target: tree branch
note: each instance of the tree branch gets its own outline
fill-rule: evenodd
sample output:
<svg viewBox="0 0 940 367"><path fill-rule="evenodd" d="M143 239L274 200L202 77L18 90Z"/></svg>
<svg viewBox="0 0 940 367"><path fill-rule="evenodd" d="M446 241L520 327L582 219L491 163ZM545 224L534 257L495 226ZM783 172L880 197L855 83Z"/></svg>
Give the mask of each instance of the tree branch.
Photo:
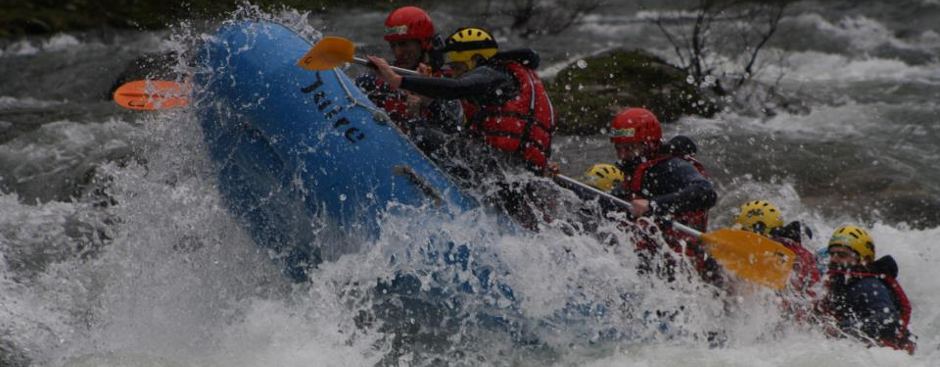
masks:
<svg viewBox="0 0 940 367"><path fill-rule="evenodd" d="M668 31L663 24L661 16L658 16L654 22L670 43L673 47L676 54L680 61L682 68L687 70L690 65L685 59L682 53L681 49L681 45L674 37L671 32Z"/></svg>
<svg viewBox="0 0 940 367"><path fill-rule="evenodd" d="M768 19L768 30L763 35L757 45L753 49L747 62L744 68L744 73L737 83L738 88L748 79L750 79L753 73L753 67L758 55L761 50L775 33L777 29L784 12L787 2L781 2L777 4L775 10Z"/></svg>

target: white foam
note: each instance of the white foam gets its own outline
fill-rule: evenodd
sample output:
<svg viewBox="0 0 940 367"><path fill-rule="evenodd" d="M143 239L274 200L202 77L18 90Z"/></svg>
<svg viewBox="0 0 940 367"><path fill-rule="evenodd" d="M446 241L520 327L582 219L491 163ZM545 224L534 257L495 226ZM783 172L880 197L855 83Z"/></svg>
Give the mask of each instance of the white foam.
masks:
<svg viewBox="0 0 940 367"><path fill-rule="evenodd" d="M637 20L648 21L654 21L659 19L668 20L693 20L699 15L695 12L684 10L641 10L636 13L635 17Z"/></svg>
<svg viewBox="0 0 940 367"><path fill-rule="evenodd" d="M591 33L597 36L605 38L614 38L620 40L626 35L631 35L639 33L646 25L638 21L634 16L629 16L610 14L590 14L585 16L577 27L578 30Z"/></svg>
<svg viewBox="0 0 940 367"><path fill-rule="evenodd" d="M27 40L22 40L8 46L3 51L3 55L23 56L32 55L37 53L41 50L36 47L30 42Z"/></svg>
<svg viewBox="0 0 940 367"><path fill-rule="evenodd" d="M795 23L799 27L812 27L823 33L822 37L827 37L842 41L849 45L852 50L858 52L867 52L883 46L887 46L898 49L911 50L934 48L938 45L930 40L930 30L923 32L919 38L905 39L897 38L894 32L878 20L863 16L845 17L834 23L826 19L822 15L814 13L805 13L786 20Z"/></svg>
<svg viewBox="0 0 940 367"><path fill-rule="evenodd" d="M333 312L323 312L330 309L324 305L332 295L326 294L324 299L310 294L308 301L313 304L306 306L273 301L255 301L242 320L220 331L222 349L209 356L206 366L232 367L279 366L361 366L377 365L382 356L381 350L373 350L370 345L378 340L360 331L358 336L346 328L353 325L343 325L336 321L348 317L339 313L343 307L332 308Z"/></svg>
<svg viewBox="0 0 940 367"><path fill-rule="evenodd" d="M43 51L48 52L52 52L65 50L71 48L83 45L78 39L71 35L67 34L61 34L61 33L53 36L43 42L41 47Z"/></svg>
<svg viewBox="0 0 940 367"><path fill-rule="evenodd" d="M740 367L818 366L839 367L898 366L930 366L931 361L911 357L901 352L880 348L866 349L856 344L844 341L834 341L806 335L794 335L783 339L760 343L738 345L728 348L707 349L703 347L675 345L654 345L642 348L632 348L620 350L614 354L603 359L579 364L592 367L611 366L637 366L696 367L702 366L715 367L721 366Z"/></svg>
<svg viewBox="0 0 940 367"><path fill-rule="evenodd" d="M131 149L130 141L139 133L136 128L122 121L112 120L104 123L78 123L70 121L59 121L45 124L40 128L21 135L0 146L0 165L5 173L4 178L7 183L18 186L17 192L24 193L28 192L31 196L46 198L65 192L78 181L82 179L87 170L109 157L128 155Z"/></svg>
<svg viewBox="0 0 940 367"><path fill-rule="evenodd" d="M723 113L712 119L696 117L684 117L673 127L665 127L666 135L693 132L697 134L739 136L741 131L757 136L780 134L794 138L798 141L826 141L836 139L863 139L874 143L891 145L890 139L899 131L907 131L911 134L927 134L920 125L908 123L893 123L890 128L885 125L887 107L898 107L898 105L875 103L858 103L850 100L841 104L816 106L806 114L797 114L781 113L768 118L740 115L733 113ZM912 111L920 113L929 113L937 107L931 105L911 103L903 106ZM925 145L918 148L930 148Z"/></svg>
<svg viewBox="0 0 940 367"><path fill-rule="evenodd" d="M38 100L31 97L19 98L8 96L0 96L0 110L16 109L21 108L37 108L37 109L49 107L65 103L60 101L56 101Z"/></svg>
<svg viewBox="0 0 940 367"><path fill-rule="evenodd" d="M34 42L27 39L23 39L8 46L4 49L0 50L0 56L25 56L34 55L43 52L55 52L67 50L84 45L76 37L68 34L60 33L52 36L44 40Z"/></svg>
<svg viewBox="0 0 940 367"><path fill-rule="evenodd" d="M95 222L94 215L83 213L89 208L84 205L60 202L32 205L25 204L14 194L0 194L0 306L0 324L4 339L11 337L15 346L20 349L39 351L59 344L61 340L71 334L72 330L63 311L70 306L60 303L73 294L64 278L45 284L42 280L42 269L74 255L77 241L67 233L67 224L71 221L82 221Z"/></svg>
<svg viewBox="0 0 940 367"><path fill-rule="evenodd" d="M809 81L818 82L835 81L841 83L875 80L904 81L906 82L915 81L932 84L940 84L940 64L933 63L921 65L910 65L900 60L869 57L853 58L842 55L813 51L791 52L786 58L786 70L767 70L769 75L778 75L782 73L785 81L805 82ZM779 68L779 66L771 65L770 69Z"/></svg>

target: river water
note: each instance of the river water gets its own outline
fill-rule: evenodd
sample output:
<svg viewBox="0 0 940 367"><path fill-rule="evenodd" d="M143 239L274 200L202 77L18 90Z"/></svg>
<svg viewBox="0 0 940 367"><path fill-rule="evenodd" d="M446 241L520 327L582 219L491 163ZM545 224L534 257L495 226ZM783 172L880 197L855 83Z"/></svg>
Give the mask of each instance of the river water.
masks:
<svg viewBox="0 0 940 367"><path fill-rule="evenodd" d="M825 337L818 330L779 326L780 316L765 294L739 298L731 315L695 283L657 289L634 278L632 252L607 248L592 236L567 236L554 228L533 236L499 236L488 229L489 221L472 215L441 225L451 238L485 240L515 272L507 281L524 296L520 312L527 319L548 319L574 295L590 302L637 293L640 305L687 306L685 315L668 335L624 319L537 324L538 346L510 343L507 336L467 326L447 335L430 354L396 354L390 331L361 325L356 319L367 301L360 286L394 273L386 255L424 233L422 218L387 218L381 239L362 246L365 250L323 265L308 284L290 284L224 209L194 115L187 109L151 115L120 110L105 97L118 72L141 53L183 51L206 34L207 26L182 24L163 32L98 31L19 40L0 40L0 260L0 364L58 366L251 366L368 365L397 358L401 363L610 365L855 366L913 365L936 366L940 354L940 257L934 249L940 241L940 104L940 2L929 0L805 2L791 9L769 51L780 58L757 77L802 100L808 112L759 117L730 109L712 119L686 118L665 127L665 135L686 134L700 143L700 156L718 185L719 203L712 211L712 228L727 225L740 202L761 198L776 202L788 220L804 220L818 235L806 245L820 249L833 229L844 223L869 224L879 254L893 254L914 309L911 330L920 337L916 356ZM671 59L661 34L644 22L658 11L631 6L609 6L563 34L525 41L503 36L500 41L510 46L528 43L543 54L546 77L565 64L610 47L644 48ZM288 24L312 39L321 33L348 35L366 52L386 53L381 37L382 12L348 11L313 16L287 11L263 16ZM566 174L577 175L593 163L613 161L613 152L603 136L560 138L555 150ZM431 13L443 30L469 22L462 10L443 6ZM590 336L609 327L634 330L636 337L600 343ZM727 340L717 348L696 335L721 329Z"/></svg>

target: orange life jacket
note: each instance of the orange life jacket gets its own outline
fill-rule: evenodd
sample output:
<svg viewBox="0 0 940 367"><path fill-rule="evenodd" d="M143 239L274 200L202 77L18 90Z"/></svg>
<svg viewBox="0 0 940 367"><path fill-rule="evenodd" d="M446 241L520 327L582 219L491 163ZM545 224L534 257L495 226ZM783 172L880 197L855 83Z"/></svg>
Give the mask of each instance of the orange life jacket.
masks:
<svg viewBox="0 0 940 367"><path fill-rule="evenodd" d="M519 95L500 105L484 105L478 106L465 102L465 112L470 122L470 130L480 134L487 144L499 150L512 153L518 153L531 167L544 168L550 158L552 137L555 127L555 111L541 81L533 69L528 68L519 62L508 61L501 64L508 70L519 86Z"/></svg>

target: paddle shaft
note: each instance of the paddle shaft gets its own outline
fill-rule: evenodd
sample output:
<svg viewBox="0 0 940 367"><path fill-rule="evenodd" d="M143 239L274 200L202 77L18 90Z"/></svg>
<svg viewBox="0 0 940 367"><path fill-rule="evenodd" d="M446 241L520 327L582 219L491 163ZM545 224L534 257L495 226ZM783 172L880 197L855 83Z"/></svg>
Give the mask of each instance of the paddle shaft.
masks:
<svg viewBox="0 0 940 367"><path fill-rule="evenodd" d="M631 209L632 205L628 202L596 188L561 174L556 174L555 178L560 180L568 184L577 186L581 188L611 201L627 209ZM699 231L678 222L672 221L671 223L674 228L682 232L684 232L697 238L702 236L702 232Z"/></svg>
<svg viewBox="0 0 940 367"><path fill-rule="evenodd" d="M415 71L401 68L400 67L390 66L391 69L400 75L405 75L420 76L421 74ZM372 68L376 67L368 60L363 58L357 57L353 57L353 62L362 65L367 66Z"/></svg>

